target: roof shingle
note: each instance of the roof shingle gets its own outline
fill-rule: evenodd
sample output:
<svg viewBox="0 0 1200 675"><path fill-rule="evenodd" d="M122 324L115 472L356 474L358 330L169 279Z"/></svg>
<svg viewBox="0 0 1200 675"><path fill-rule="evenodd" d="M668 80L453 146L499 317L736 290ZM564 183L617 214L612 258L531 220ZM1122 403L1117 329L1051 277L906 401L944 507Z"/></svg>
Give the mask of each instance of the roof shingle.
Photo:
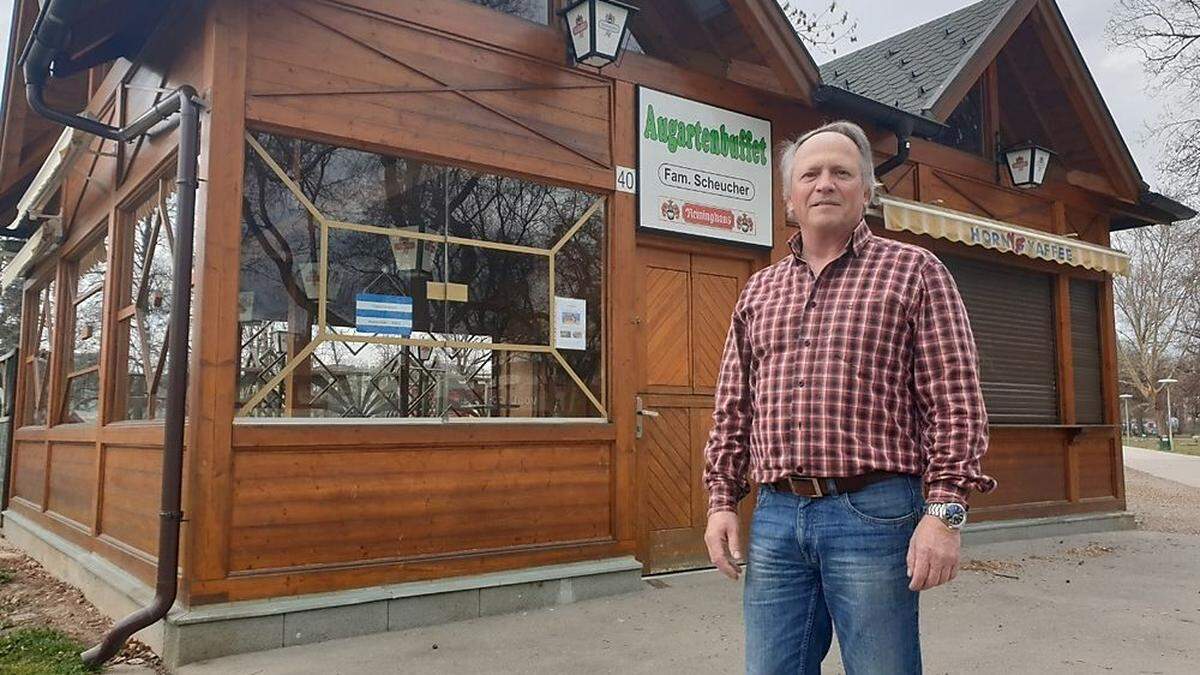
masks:
<svg viewBox="0 0 1200 675"><path fill-rule="evenodd" d="M913 114L926 116L937 96L991 31L991 29L1015 0L982 0L976 3L826 63L820 67L822 82L827 85L837 87Z"/></svg>

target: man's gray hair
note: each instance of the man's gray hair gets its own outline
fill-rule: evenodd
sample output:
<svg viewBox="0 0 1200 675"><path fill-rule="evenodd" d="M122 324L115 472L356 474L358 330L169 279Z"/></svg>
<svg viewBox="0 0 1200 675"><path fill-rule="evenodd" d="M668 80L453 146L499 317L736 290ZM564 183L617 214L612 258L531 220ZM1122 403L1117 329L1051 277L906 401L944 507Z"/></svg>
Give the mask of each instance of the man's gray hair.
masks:
<svg viewBox="0 0 1200 675"><path fill-rule="evenodd" d="M785 142L780 146L779 154L783 196L785 200L790 196L792 171L794 167L796 154L802 144L817 134L831 132L840 134L851 140L859 150L860 174L868 186L870 203L874 203L877 184L874 172L873 156L869 140L860 126L847 120L838 120L823 125L807 132L791 141Z"/></svg>

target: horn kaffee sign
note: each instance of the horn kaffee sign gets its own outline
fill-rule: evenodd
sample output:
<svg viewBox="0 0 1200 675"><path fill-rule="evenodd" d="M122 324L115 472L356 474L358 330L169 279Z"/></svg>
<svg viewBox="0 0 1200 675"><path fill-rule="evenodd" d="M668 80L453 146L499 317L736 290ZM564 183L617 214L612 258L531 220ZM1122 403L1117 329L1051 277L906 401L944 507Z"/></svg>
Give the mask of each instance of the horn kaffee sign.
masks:
<svg viewBox="0 0 1200 675"><path fill-rule="evenodd" d="M773 226L771 122L640 86L639 91L639 148L638 167L639 223L642 228L765 247L771 247Z"/></svg>

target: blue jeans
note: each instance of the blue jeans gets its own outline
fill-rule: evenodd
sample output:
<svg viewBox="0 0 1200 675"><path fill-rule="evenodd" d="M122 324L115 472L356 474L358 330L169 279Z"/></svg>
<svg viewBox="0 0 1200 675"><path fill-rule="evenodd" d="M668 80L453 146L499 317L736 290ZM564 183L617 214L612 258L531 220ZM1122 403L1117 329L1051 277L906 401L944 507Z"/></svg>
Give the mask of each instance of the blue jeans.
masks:
<svg viewBox="0 0 1200 675"><path fill-rule="evenodd" d="M908 589L906 559L909 543L924 507L919 476L895 476L850 493L808 499L762 485L752 523L744 592L747 672L754 675L796 673L819 675L836 628L846 675L919 675L922 669L919 638L918 593Z"/></svg>

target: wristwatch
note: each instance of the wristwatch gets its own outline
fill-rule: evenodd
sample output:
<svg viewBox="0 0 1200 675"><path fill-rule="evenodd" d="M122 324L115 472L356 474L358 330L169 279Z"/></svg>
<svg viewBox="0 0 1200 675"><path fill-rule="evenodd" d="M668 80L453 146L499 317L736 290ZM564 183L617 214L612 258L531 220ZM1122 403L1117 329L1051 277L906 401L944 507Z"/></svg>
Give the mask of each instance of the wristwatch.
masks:
<svg viewBox="0 0 1200 675"><path fill-rule="evenodd" d="M967 520L967 509L964 504L953 502L945 503L930 503L926 505L925 513L933 516L939 519L949 528L953 530L960 530Z"/></svg>

